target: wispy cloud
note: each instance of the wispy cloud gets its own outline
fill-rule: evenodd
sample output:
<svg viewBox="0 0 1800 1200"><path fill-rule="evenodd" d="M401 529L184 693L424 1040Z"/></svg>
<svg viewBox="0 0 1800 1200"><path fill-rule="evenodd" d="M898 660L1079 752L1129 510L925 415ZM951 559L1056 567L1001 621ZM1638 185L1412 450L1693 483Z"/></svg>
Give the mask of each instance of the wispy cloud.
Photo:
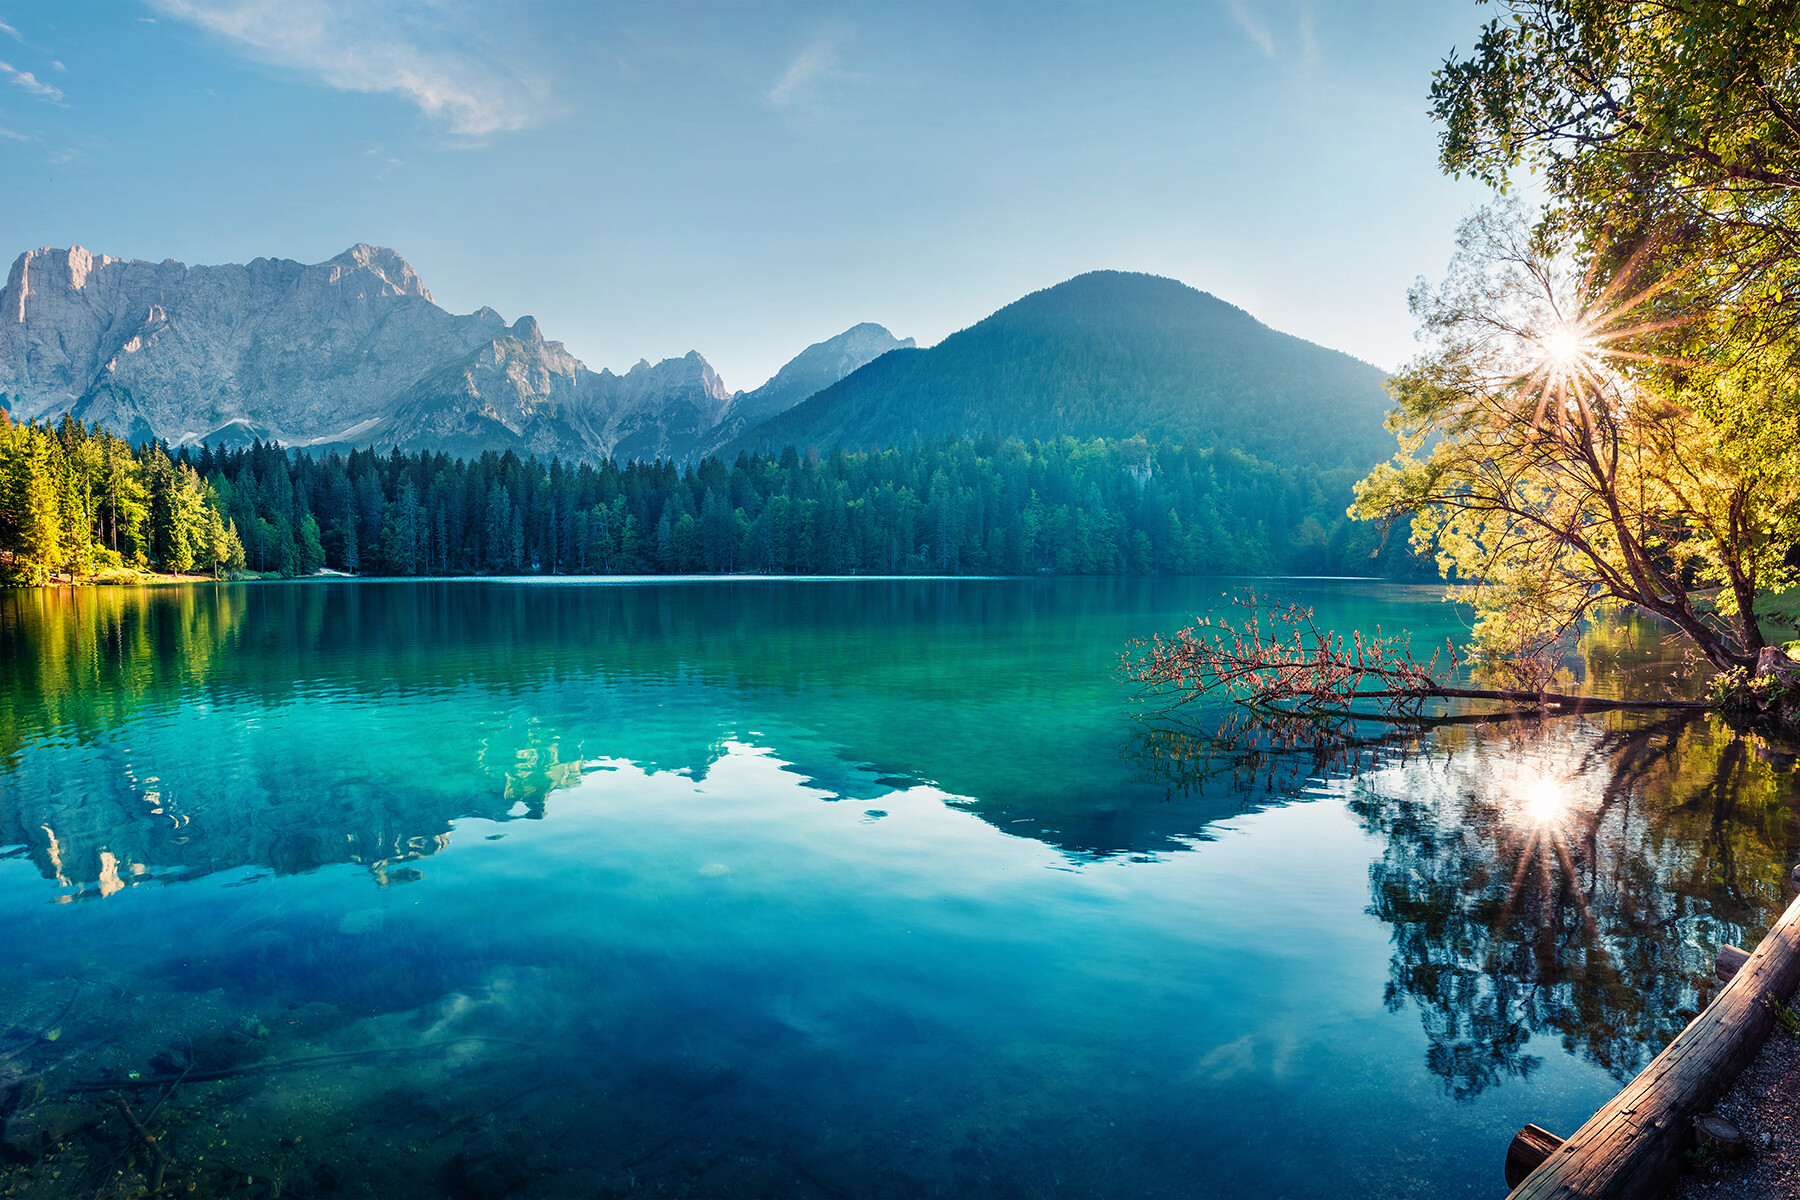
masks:
<svg viewBox="0 0 1800 1200"><path fill-rule="evenodd" d="M1233 19L1244 33L1261 51L1267 57L1274 57L1275 51L1272 35L1268 27L1250 8L1243 0L1228 0L1227 8Z"/></svg>
<svg viewBox="0 0 1800 1200"><path fill-rule="evenodd" d="M1233 23L1265 58L1282 59L1307 67L1318 66L1321 54L1316 5L1309 0L1301 0L1299 4L1277 6L1250 0L1225 0L1225 8Z"/></svg>
<svg viewBox="0 0 1800 1200"><path fill-rule="evenodd" d="M0 22L0 34L4 34L11 37L16 41L23 43L25 39L18 29L4 22Z"/></svg>
<svg viewBox="0 0 1800 1200"><path fill-rule="evenodd" d="M60 72L67 72L68 68L59 60L52 60L48 65L54 70Z"/></svg>
<svg viewBox="0 0 1800 1200"><path fill-rule="evenodd" d="M778 109L790 109L823 82L859 81L864 76L844 68L838 48L848 35L845 30L837 29L819 35L802 48L766 94L767 102Z"/></svg>
<svg viewBox="0 0 1800 1200"><path fill-rule="evenodd" d="M547 86L527 73L508 70L491 57L457 45L443 32L444 10L407 4L375 6L340 0L148 0L161 14L208 30L252 59L312 76L325 85L347 92L401 94L463 138L475 138L527 128L549 115Z"/></svg>
<svg viewBox="0 0 1800 1200"><path fill-rule="evenodd" d="M36 140L26 135L0 125L0 139L4 139L22 142Z"/></svg>
<svg viewBox="0 0 1800 1200"><path fill-rule="evenodd" d="M0 61L0 74L16 85L33 94L43 96L59 103L65 97L59 88L39 80L30 71L23 71L4 61Z"/></svg>

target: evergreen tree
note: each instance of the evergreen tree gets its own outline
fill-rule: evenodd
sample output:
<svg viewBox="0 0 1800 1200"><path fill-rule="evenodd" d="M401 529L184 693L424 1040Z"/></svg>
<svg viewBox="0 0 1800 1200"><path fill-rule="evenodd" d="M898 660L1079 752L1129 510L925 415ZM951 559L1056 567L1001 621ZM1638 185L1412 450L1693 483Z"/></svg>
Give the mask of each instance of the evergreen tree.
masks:
<svg viewBox="0 0 1800 1200"><path fill-rule="evenodd" d="M319 524L313 513L307 511L300 522L300 535L298 543L298 570L301 575L312 575L325 566L326 558L321 541Z"/></svg>

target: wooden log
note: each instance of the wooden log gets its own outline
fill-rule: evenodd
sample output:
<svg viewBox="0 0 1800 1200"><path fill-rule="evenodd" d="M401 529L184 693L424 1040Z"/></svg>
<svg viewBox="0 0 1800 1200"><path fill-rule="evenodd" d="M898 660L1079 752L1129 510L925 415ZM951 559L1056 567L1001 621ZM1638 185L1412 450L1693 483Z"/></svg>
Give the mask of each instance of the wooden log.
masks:
<svg viewBox="0 0 1800 1200"><path fill-rule="evenodd" d="M1518 1131L1508 1148L1505 1163L1505 1177L1509 1188L1515 1188L1553 1152L1564 1140L1534 1124L1527 1124Z"/></svg>
<svg viewBox="0 0 1800 1200"><path fill-rule="evenodd" d="M1722 981L1729 981L1750 957L1750 953L1734 945L1726 945L1720 949L1715 965L1715 976Z"/></svg>
<svg viewBox="0 0 1800 1200"><path fill-rule="evenodd" d="M1555 1150L1511 1194L1511 1200L1641 1200L1662 1195L1672 1185L1692 1135L1691 1120L1709 1107L1756 1055L1775 1020L1765 996L1787 997L1800 983L1800 899L1795 900L1714 1000L1630 1084Z"/></svg>

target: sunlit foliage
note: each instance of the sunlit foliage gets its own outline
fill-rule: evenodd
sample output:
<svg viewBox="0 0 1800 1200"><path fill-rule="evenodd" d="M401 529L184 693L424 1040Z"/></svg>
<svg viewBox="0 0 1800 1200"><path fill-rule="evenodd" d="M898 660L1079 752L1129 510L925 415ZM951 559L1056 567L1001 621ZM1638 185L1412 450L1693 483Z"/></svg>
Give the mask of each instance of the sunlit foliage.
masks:
<svg viewBox="0 0 1800 1200"><path fill-rule="evenodd" d="M1661 333L1663 321L1642 315L1657 286L1633 293L1625 276L1599 288L1529 229L1516 207L1488 208L1464 225L1450 276L1440 288L1416 288L1411 301L1432 346L1391 381L1401 453L1358 485L1357 514L1387 520L1411 512L1414 545L1434 549L1444 574L1476 584L1477 644L1497 658L1537 655L1600 602L1625 601L1670 620L1719 668L1752 663L1765 641L1752 614L1758 593L1791 586L1795 573L1783 560L1800 531L1800 481L1791 447L1778 444L1768 395L1786 376L1740 363L1725 371L1692 370L1685 387L1671 391L1660 376L1630 373L1638 364L1664 365L1663 357L1630 348Z"/></svg>
<svg viewBox="0 0 1800 1200"><path fill-rule="evenodd" d="M128 567L178 572L202 569L217 574L242 567L242 552L234 527L220 516L221 502L187 462L172 460L159 445L134 449L111 434L67 417L54 429L40 424L0 422L0 581L41 584L58 575L81 577Z"/></svg>
<svg viewBox="0 0 1800 1200"><path fill-rule="evenodd" d="M1727 327L1752 339L1791 329L1800 310L1800 293L1790 286L1800 254L1800 5L1722 0L1509 0L1506 14L1487 25L1469 53L1446 60L1431 89L1433 109L1441 124L1441 163L1448 172L1471 175L1500 188L1516 182L1523 171L1541 171L1553 203L1553 223L1579 237L1583 251L1610 269L1651 244L1665 266L1689 272L1684 287L1728 318Z"/></svg>

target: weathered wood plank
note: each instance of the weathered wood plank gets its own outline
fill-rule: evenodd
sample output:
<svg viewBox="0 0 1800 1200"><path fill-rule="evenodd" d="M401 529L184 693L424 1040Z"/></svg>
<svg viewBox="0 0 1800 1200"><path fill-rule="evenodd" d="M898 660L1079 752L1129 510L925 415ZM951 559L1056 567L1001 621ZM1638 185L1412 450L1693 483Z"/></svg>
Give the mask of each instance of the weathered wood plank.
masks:
<svg viewBox="0 0 1800 1200"><path fill-rule="evenodd" d="M1691 1133L1691 1121L1721 1094L1756 1054L1775 1020L1763 998L1769 994L1786 998L1800 982L1800 899L1796 899L1714 999L1639 1076L1565 1141L1511 1193L1510 1200L1637 1200L1661 1195L1672 1185Z"/></svg>

